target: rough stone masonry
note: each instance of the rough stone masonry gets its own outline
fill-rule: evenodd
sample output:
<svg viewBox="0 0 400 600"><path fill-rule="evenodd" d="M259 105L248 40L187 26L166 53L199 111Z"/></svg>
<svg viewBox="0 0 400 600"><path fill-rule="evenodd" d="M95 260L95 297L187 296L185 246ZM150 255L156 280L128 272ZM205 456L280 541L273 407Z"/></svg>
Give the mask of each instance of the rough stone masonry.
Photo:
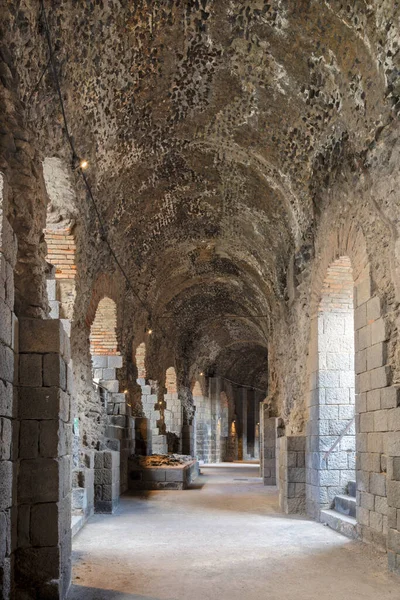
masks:
<svg viewBox="0 0 400 600"><path fill-rule="evenodd" d="M0 1L0 598L65 598L70 580L70 516L82 524L96 509L112 511L127 486L128 457L133 453L178 452L209 460L256 458L260 441L265 483L279 483L283 511L306 511L318 520L354 478L356 482L356 536L387 551L389 568L400 573L400 196L399 192L400 12L398 2L353 0L170 0ZM96 202L91 201L67 139L54 72L58 78L70 135L78 155L90 164L85 174ZM346 274L348 288L330 278L333 272ZM335 318L343 301L349 316ZM93 369L99 355L107 365ZM350 434L340 437L352 419ZM176 376L171 391L171 368Z"/></svg>

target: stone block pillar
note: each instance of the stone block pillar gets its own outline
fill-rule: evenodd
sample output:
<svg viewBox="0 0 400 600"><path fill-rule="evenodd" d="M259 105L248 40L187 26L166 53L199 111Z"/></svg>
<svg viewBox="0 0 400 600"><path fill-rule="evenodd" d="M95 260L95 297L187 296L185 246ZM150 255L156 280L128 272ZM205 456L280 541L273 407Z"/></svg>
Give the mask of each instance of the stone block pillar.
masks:
<svg viewBox="0 0 400 600"><path fill-rule="evenodd" d="M278 439L279 457L279 498L281 510L287 514L298 513L305 513L305 483L306 479L305 458L306 438L302 436L294 436L290 437L282 437Z"/></svg>
<svg viewBox="0 0 400 600"><path fill-rule="evenodd" d="M15 580L17 591L25 600L41 598L52 599L66 598L71 578L71 457L72 446L71 401L70 393L72 389L71 370L67 368L70 360L69 349L69 340L60 320L21 319L19 330L19 391L18 414L20 422L19 465L17 492L18 511L17 536L17 546L15 554Z"/></svg>
<svg viewBox="0 0 400 600"><path fill-rule="evenodd" d="M11 588L13 558L12 527L15 511L15 501L14 484L16 473L16 441L18 437L18 423L16 419L17 407L13 384L17 376L16 361L18 349L18 323L13 312L14 300L14 288L13 273L16 257L16 240L11 227L1 210L2 192L2 179L0 173L0 483L1 487L0 492L0 599L8 600Z"/></svg>
<svg viewBox="0 0 400 600"><path fill-rule="evenodd" d="M120 492L120 453L117 451L105 450L107 451L99 451L95 453L94 462L94 480L95 492L94 497L96 513L113 513L118 504Z"/></svg>
<svg viewBox="0 0 400 600"><path fill-rule="evenodd" d="M273 417L264 417L263 422L263 447L262 474L264 485L274 486L277 482L276 473L276 460L277 438L277 431L278 419Z"/></svg>

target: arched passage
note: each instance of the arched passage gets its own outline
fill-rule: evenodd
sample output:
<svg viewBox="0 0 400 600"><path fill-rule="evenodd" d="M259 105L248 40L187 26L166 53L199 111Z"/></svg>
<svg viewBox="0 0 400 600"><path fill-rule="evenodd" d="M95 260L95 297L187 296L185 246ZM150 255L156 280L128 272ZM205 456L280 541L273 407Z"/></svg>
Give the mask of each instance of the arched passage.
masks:
<svg viewBox="0 0 400 600"><path fill-rule="evenodd" d="M116 306L114 301L107 297L103 297L98 304L94 319L90 331L90 351L92 359L93 373L94 380L111 392L118 393L119 389L119 383L116 376L116 369L122 367L122 358L119 353L116 333L117 319Z"/></svg>
<svg viewBox="0 0 400 600"><path fill-rule="evenodd" d="M332 508L342 500L343 508L351 517L355 517L356 502L354 497L342 498L355 490L355 469L355 390L354 353L354 331L353 272L350 260L346 255L335 260L328 268L322 286L318 308L312 327L312 342L313 364L310 415L310 436L311 468L309 472L309 500L310 510L317 514L319 510Z"/></svg>
<svg viewBox="0 0 400 600"><path fill-rule="evenodd" d="M72 319L75 297L76 259L75 261L76 246L74 230L76 210L76 203L75 192L72 185L70 169L59 158L46 158L43 162L43 174L48 200L46 219L46 228L44 234L47 247L47 254L46 259L48 266L46 275L47 291L50 309L50 317L55 318Z"/></svg>

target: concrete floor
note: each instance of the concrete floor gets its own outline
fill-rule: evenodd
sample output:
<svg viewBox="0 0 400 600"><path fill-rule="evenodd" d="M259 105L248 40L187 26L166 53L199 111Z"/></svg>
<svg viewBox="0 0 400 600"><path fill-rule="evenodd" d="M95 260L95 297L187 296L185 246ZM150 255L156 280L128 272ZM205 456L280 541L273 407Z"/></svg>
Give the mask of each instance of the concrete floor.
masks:
<svg viewBox="0 0 400 600"><path fill-rule="evenodd" d="M202 474L193 490L175 492L148 492L143 496L123 496L117 515L95 515L73 541L74 578L69 600L338 600L400 600L400 578L386 573L386 556L377 553L366 545L351 541L322 525L304 518L287 517L279 513L276 490L263 487L255 465L226 465L202 467Z"/></svg>

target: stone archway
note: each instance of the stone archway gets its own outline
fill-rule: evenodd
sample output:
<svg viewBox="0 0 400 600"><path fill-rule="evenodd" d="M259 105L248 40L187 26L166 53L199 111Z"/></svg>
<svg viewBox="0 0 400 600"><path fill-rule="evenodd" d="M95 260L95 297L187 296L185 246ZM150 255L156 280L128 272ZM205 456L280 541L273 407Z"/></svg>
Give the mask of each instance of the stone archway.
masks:
<svg viewBox="0 0 400 600"><path fill-rule="evenodd" d="M354 336L355 358L355 409L357 504L356 508L357 522L357 535L365 541L372 541L386 549L388 526L387 468L388 452L389 411L397 406L397 390L391 386L391 370L387 362L386 344L388 333L380 298L373 290L365 239L361 229L350 222L338 232L333 233L325 242L317 262L317 267L313 277L310 350L309 359L310 390L309 395L309 418L307 432L306 466L307 478L306 488L307 512L318 519L322 505L332 499L324 496L323 478L326 464L321 463L321 448L317 447L322 420L320 409L327 411L329 404L319 402L329 387L329 369L324 377L319 369L319 352L318 319L326 276L331 266L337 264L340 257L347 257L346 269L352 266L354 285ZM340 404L332 404L336 412L340 410Z"/></svg>

